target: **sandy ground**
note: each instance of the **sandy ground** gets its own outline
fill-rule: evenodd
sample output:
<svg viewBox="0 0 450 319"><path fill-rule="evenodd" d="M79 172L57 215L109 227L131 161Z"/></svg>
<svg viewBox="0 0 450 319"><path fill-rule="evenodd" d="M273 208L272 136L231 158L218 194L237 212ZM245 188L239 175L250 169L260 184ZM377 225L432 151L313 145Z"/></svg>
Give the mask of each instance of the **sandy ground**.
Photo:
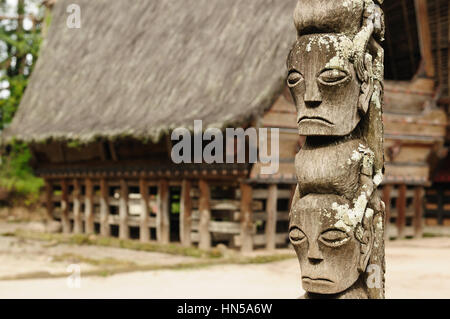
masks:
<svg viewBox="0 0 450 319"><path fill-rule="evenodd" d="M293 258L281 262L259 265L230 265L216 266L202 269L137 272L104 277L81 277L81 288L69 288L67 278L0 281L0 298L182 298L256 298L298 298L303 292L300 286L300 275L297 260ZM450 238L431 238L431 239L396 241L388 243L386 252L387 264L387 272L386 277L388 298L450 298ZM10 244L3 237L0 241L0 272L17 267L16 271L44 267L54 263L48 260L48 254L62 251L65 247L40 247L42 260L37 264L29 263L30 256L39 256L32 246L37 244L26 245L22 254L4 254ZM150 253L132 252L126 250L91 247L76 247L76 253L83 254L87 252L94 256L123 256L123 260L148 261L157 262L162 260L167 263L178 262L185 258ZM68 263L60 263L58 270L67 268ZM85 271L90 266L81 264L81 272Z"/></svg>
<svg viewBox="0 0 450 319"><path fill-rule="evenodd" d="M65 273L69 264L79 264L83 271L93 271L106 266L101 267L85 262L78 262L78 255L93 260L105 261L109 263L108 267L121 266L131 263L139 266L150 265L148 264L160 266L198 262L196 258L181 256L177 256L160 253L152 253L109 247L83 246L68 245L62 244L55 245L50 242L43 242L27 240L20 240L10 237L2 237L0 240L0 279L7 277L20 275L30 273L39 273L58 274Z"/></svg>

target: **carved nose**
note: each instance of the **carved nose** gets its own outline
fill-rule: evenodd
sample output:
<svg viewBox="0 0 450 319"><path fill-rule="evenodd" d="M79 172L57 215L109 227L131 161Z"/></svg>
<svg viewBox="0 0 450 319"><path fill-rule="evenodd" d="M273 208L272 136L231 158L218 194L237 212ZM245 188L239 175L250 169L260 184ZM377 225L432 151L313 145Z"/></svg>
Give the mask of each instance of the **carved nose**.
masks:
<svg viewBox="0 0 450 319"><path fill-rule="evenodd" d="M315 265L319 264L323 259L309 258L308 259L310 263L310 264Z"/></svg>
<svg viewBox="0 0 450 319"><path fill-rule="evenodd" d="M318 245L310 245L309 249L308 250L308 256L307 256L310 263L314 265L319 263L324 260L323 259L322 253L320 251Z"/></svg>
<svg viewBox="0 0 450 319"><path fill-rule="evenodd" d="M319 106L321 104L322 100L321 94L318 86L316 82L314 80L313 83L311 83L307 86L304 99L305 105L309 108L315 108Z"/></svg>
<svg viewBox="0 0 450 319"><path fill-rule="evenodd" d="M306 101L305 99L305 103L308 108L317 108L321 103L321 101Z"/></svg>

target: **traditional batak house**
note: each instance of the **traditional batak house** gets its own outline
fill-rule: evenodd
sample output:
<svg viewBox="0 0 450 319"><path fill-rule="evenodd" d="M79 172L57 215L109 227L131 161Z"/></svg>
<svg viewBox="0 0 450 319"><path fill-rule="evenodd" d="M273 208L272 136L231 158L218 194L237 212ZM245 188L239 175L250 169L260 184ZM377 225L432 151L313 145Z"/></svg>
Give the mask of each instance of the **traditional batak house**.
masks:
<svg viewBox="0 0 450 319"><path fill-rule="evenodd" d="M294 157L303 143L296 130L296 111L285 85L286 71L285 62L295 34L292 16L296 1L252 0L184 0L164 1L78 0L81 11L81 29L68 29L66 8L73 1L61 0L54 5L52 23L27 90L12 124L3 134L3 142L8 143L13 138L30 143L33 154L33 166L36 174L45 179L48 216L62 221L64 232L97 234L165 243L180 242L186 246L198 244L202 249L221 242L248 251L256 247L272 248L288 243L288 212L295 182ZM386 175L383 192L388 205L389 220L397 222L398 231L392 235L408 235L411 214L417 236L422 230L423 188L430 185L431 172L443 149L446 131L446 116L437 103L448 103L448 82L442 70L447 60L444 36L448 37L447 25L439 25L440 38L434 30L441 11L435 9L437 3L447 8L447 1L388 1L385 8L388 31L386 37L386 91L385 129L386 137ZM261 174L261 164L175 164L171 158L171 132L178 127L193 128L194 120L203 120L203 127L280 128L280 172L271 176Z"/></svg>
<svg viewBox="0 0 450 319"><path fill-rule="evenodd" d="M437 206L435 185L427 190L426 203L423 202L424 187L428 187L442 174L439 170L445 151L447 136L448 82L448 44L450 35L448 25L449 8L447 0L425 0L405 1L385 2L386 28L385 55L385 76L389 81L385 81L385 111L384 115L385 137L386 176L383 191L384 200L387 205L387 217L398 226L387 231L392 236L421 235L423 231L422 210L426 205L425 220L427 225L432 226L443 221L435 218L442 215L431 209Z"/></svg>

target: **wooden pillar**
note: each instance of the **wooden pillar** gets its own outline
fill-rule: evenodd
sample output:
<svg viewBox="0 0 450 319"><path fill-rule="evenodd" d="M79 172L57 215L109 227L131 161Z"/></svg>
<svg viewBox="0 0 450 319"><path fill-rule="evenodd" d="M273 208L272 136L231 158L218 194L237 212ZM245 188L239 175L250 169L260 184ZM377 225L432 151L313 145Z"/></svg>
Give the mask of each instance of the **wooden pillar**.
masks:
<svg viewBox="0 0 450 319"><path fill-rule="evenodd" d="M122 239L129 239L129 227L128 223L129 207L128 202L129 196L128 185L125 179L121 179L120 182L120 187L119 210L119 238Z"/></svg>
<svg viewBox="0 0 450 319"><path fill-rule="evenodd" d="M85 233L88 234L94 234L94 221L93 202L93 186L92 181L90 178L86 178L85 183Z"/></svg>
<svg viewBox="0 0 450 319"><path fill-rule="evenodd" d="M159 243L164 244L168 244L170 241L170 231L169 208L169 188L167 180L162 180L159 182L158 193L158 210L156 218L157 228L157 239Z"/></svg>
<svg viewBox="0 0 450 319"><path fill-rule="evenodd" d="M210 222L211 218L210 193L210 187L206 180L199 180L199 188L200 192L199 205L200 220L199 225L199 237L200 235L199 244L199 248L207 250L211 248L211 235L209 229Z"/></svg>
<svg viewBox="0 0 450 319"><path fill-rule="evenodd" d="M146 180L147 179L141 178L139 182L140 193L141 197L141 204L140 227L140 241L143 242L148 242L150 241L149 218L149 204L148 206L149 198L148 184Z"/></svg>
<svg viewBox="0 0 450 319"><path fill-rule="evenodd" d="M419 186L415 188L414 195L414 222L413 220L414 228L414 236L417 238L421 238L423 235L423 202L424 190L422 186Z"/></svg>
<svg viewBox="0 0 450 319"><path fill-rule="evenodd" d="M430 28L428 12L427 5L427 0L415 0L415 8L416 12L417 22L419 41L422 59L423 60L425 73L428 78L433 78L435 75L435 71L433 55L432 50L432 44Z"/></svg>
<svg viewBox="0 0 450 319"><path fill-rule="evenodd" d="M81 190L80 183L78 179L74 179L73 183L74 187L73 194L73 204L74 226L74 233L77 234L81 234L83 231L83 225L81 211L81 198L80 200Z"/></svg>
<svg viewBox="0 0 450 319"><path fill-rule="evenodd" d="M406 184L401 184L399 187L398 191L397 206L397 222L398 238L404 238L404 231L406 224L406 194L407 188Z"/></svg>
<svg viewBox="0 0 450 319"><path fill-rule="evenodd" d="M241 183L240 187L241 191L241 202L240 206L241 210L240 214L241 216L241 252L251 252L253 249L253 233L252 235L253 230L252 211L252 188L250 184Z"/></svg>
<svg viewBox="0 0 450 319"><path fill-rule="evenodd" d="M66 179L62 179L61 182L61 217L62 227L63 233L70 233L71 231L71 227L69 217L69 201L68 184Z"/></svg>
<svg viewBox="0 0 450 319"><path fill-rule="evenodd" d="M50 180L46 179L45 180L45 193L46 213L46 217L48 221L50 221L54 219L53 214L54 209L53 198L53 186Z"/></svg>
<svg viewBox="0 0 450 319"><path fill-rule="evenodd" d="M278 188L276 184L269 186L268 193L268 197L266 207L267 216L265 232L266 234L266 249L270 250L274 250L276 247L276 236L277 214L278 190Z"/></svg>
<svg viewBox="0 0 450 319"><path fill-rule="evenodd" d="M187 247L191 246L191 223L192 207L191 194L190 196L191 190L191 181L183 180L182 185L181 195L180 210L180 236L181 244Z"/></svg>
<svg viewBox="0 0 450 319"><path fill-rule="evenodd" d="M388 184L383 187L383 201L385 205L385 239L389 238L388 230L390 226L391 205L391 199L392 185Z"/></svg>
<svg viewBox="0 0 450 319"><path fill-rule="evenodd" d="M100 232L101 236L107 237L110 236L110 232L109 217L110 213L109 202L109 197L108 184L105 178L100 179Z"/></svg>

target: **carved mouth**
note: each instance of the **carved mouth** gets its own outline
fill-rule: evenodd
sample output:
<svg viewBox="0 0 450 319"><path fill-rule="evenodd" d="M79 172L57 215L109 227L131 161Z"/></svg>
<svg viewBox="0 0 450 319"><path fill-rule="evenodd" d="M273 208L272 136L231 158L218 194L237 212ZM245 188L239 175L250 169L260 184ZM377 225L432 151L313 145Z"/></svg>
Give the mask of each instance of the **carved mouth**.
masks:
<svg viewBox="0 0 450 319"><path fill-rule="evenodd" d="M324 123L330 126L334 126L334 124L330 121L324 118L320 117L313 117L303 116L298 120L298 124L299 124L304 121L311 122L319 122L323 124Z"/></svg>
<svg viewBox="0 0 450 319"><path fill-rule="evenodd" d="M315 279L310 277L304 276L303 275L302 279L304 282L309 283L316 283L329 284L333 284L334 282L328 279L324 278L315 278Z"/></svg>

